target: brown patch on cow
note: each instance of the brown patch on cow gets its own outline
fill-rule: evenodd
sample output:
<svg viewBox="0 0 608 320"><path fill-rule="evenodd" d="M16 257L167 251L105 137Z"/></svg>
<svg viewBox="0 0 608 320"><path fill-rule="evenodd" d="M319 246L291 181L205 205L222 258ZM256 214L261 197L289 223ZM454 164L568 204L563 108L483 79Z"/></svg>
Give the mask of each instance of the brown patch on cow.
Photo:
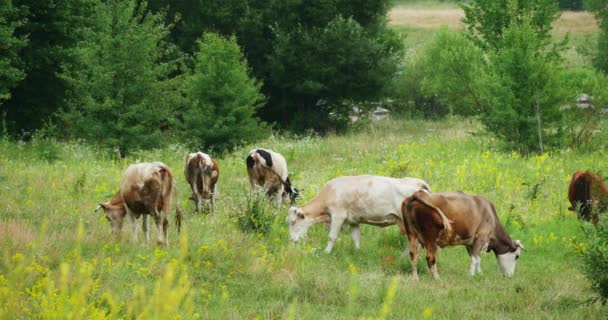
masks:
<svg viewBox="0 0 608 320"><path fill-rule="evenodd" d="M608 189L602 178L598 174L594 174L589 171L576 171L573 175L568 190L568 198L571 205L568 209L574 211L578 208L578 212L577 212L579 219L588 221L590 220L596 225L599 221L599 213L608 209Z"/></svg>

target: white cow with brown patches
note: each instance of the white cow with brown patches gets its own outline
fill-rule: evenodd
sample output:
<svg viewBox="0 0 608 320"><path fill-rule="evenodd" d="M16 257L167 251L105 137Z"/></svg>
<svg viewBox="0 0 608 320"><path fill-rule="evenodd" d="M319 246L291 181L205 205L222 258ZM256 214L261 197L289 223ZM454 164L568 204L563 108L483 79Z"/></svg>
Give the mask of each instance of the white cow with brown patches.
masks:
<svg viewBox="0 0 608 320"><path fill-rule="evenodd" d="M265 191L268 197L274 197L277 205L280 206L284 198L289 198L292 206L298 196L298 190L292 187L287 166L287 162L281 154L268 149L257 148L250 151L246 159L247 170L252 191L258 186L262 187Z"/></svg>
<svg viewBox="0 0 608 320"><path fill-rule="evenodd" d="M212 212L216 196L216 186L219 176L219 169L216 161L207 154L202 152L201 152L187 154L184 172L185 177L191 188L192 192L191 200L192 198L195 202L195 211L199 213L205 201L211 203L211 210Z"/></svg>
<svg viewBox="0 0 608 320"><path fill-rule="evenodd" d="M288 219L290 238L294 243L304 237L311 226L317 223L330 221L329 241L325 251L330 253L344 223L350 225L352 238L357 249L360 247L360 234L359 223L368 224L383 227L397 224L402 233L406 233L401 211L401 204L403 200L418 190L430 190L429 186L425 181L415 178L404 178L400 179L380 176L365 175L361 176L344 176L329 181L316 197L302 207L290 207Z"/></svg>
<svg viewBox="0 0 608 320"><path fill-rule="evenodd" d="M123 176L119 191L107 202L99 204L98 209L102 208L111 224L113 232L118 233L122 228L125 216L129 217L132 228L133 239L137 241L137 226L136 219L143 215L142 228L145 234L146 242L150 239L148 227L148 216L152 216L158 229L158 242L162 245L168 245L168 219L175 190L175 185L172 172L168 166L159 162L152 163L141 163L130 165L126 170ZM181 225L181 213L176 202L176 221L179 233Z"/></svg>

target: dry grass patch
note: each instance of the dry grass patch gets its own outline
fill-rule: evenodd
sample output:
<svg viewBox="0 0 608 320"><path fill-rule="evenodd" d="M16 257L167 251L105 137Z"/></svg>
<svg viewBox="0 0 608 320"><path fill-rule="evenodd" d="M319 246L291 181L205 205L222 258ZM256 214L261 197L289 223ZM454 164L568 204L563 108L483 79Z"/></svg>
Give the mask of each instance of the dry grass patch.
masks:
<svg viewBox="0 0 608 320"><path fill-rule="evenodd" d="M445 26L451 29L462 29L465 24L461 21L464 17L464 13L461 9L451 8L427 9L403 7L396 7L389 11L388 16L390 25L415 28L420 29L433 29ZM555 31L560 32L593 32L598 30L598 26L593 14L586 12L563 11L559 19L554 24Z"/></svg>

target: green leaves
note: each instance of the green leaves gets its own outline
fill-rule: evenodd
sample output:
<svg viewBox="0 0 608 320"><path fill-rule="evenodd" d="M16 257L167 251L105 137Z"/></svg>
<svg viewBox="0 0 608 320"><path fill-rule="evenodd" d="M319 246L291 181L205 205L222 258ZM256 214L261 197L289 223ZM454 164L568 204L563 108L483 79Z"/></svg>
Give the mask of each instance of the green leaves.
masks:
<svg viewBox="0 0 608 320"><path fill-rule="evenodd" d="M188 94L190 101L189 106L184 110L181 134L188 145L196 149L222 152L243 144L255 141L266 133L265 126L255 118L255 113L263 101L263 97L260 92L260 84L248 74L247 63L234 37L226 38L213 33L205 33L198 43L198 50L196 54L196 65L193 73L188 80Z"/></svg>

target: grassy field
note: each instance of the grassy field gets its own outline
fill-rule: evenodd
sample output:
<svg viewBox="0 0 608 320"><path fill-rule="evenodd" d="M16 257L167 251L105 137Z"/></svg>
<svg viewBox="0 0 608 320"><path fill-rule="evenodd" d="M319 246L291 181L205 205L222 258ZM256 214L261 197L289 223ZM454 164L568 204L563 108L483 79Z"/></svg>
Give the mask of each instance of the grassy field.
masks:
<svg viewBox="0 0 608 320"><path fill-rule="evenodd" d="M450 2L416 1L414 2L397 2L396 6L390 11L388 17L390 25L406 37L406 48L414 49L427 42L438 29L444 27L454 30L464 30L465 26L463 22L464 12L455 4ZM567 66L572 68L584 66L589 64L588 58L582 52L594 46L597 40L598 26L593 14L586 12L563 11L553 26L553 35L556 42L562 41L567 35L569 39L567 48L563 55Z"/></svg>
<svg viewBox="0 0 608 320"><path fill-rule="evenodd" d="M426 318L449 319L546 319L599 318L608 314L608 307L591 301L595 296L580 270L579 257L584 237L580 224L567 208L566 190L571 173L576 169L606 169L606 145L589 155L568 151L527 158L495 150L495 141L471 133L479 131L477 124L453 119L440 122L389 121L342 136L293 138L273 137L257 144L281 152L288 161L294 184L304 189L302 202L311 199L330 178L343 175L371 174L422 177L436 190L458 190L485 195L494 202L504 225L514 238L521 239L527 250L519 261L513 279L500 276L493 254L482 255L482 276L468 277L469 258L463 246L440 250L438 258L439 282L431 278L423 258L418 265L420 281L410 279L411 266L406 254L407 243L396 227L362 226L362 249L355 251L347 229L342 233L331 255L322 252L327 240L327 227L314 225L304 243L289 244L286 217L287 207L277 209L267 206L264 213L275 218L268 234L244 233L236 227L236 217L246 212L249 190L244 160L251 146L243 147L220 159L219 198L214 215L194 215L182 169L186 150L180 146L137 154L119 161L90 146L39 141L28 144L0 141L0 243L3 255L0 264L0 319L100 319L131 318L154 319L342 319L365 318L383 319ZM131 241L127 224L120 239L111 236L109 224L101 213L94 213L95 205L106 200L117 189L121 174L128 164L140 161L163 161L172 167L178 180L178 199L186 215L183 232L179 236L171 225L168 249L142 243ZM151 224L152 240L157 231Z"/></svg>

